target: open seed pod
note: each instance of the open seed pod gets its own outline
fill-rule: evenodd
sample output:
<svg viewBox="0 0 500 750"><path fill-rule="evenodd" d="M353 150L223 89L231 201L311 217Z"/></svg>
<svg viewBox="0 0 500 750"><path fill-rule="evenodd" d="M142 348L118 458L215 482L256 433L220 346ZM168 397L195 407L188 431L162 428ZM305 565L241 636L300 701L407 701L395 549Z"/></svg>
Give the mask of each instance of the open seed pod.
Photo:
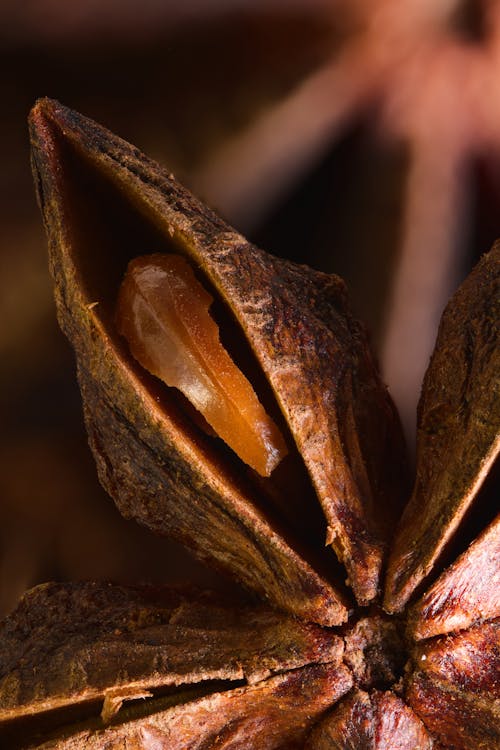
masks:
<svg viewBox="0 0 500 750"><path fill-rule="evenodd" d="M123 514L184 542L202 559L221 568L268 602L266 606L223 602L206 594L94 584L47 585L29 592L0 629L0 730L11 748L91 749L326 748L500 748L499 623L500 542L493 468L498 451L499 403L498 291L500 244L484 257L447 306L424 385L419 410L417 470L413 493L395 533L400 504L406 493L406 466L397 416L368 351L364 329L351 317L342 280L264 255L218 219L154 163L98 125L46 99L31 114L34 171L49 240L59 318L76 351L87 426L100 477ZM185 397L150 374L163 369L163 358L148 345L173 320L171 336L187 349L176 372L200 370L218 394L228 393L238 419L249 421L248 441L263 446L252 450L254 469L241 459L238 441L207 425ZM216 323L223 348L248 381L266 416L235 394L206 362L227 360L219 353L200 364L200 344ZM174 299L164 316L163 295ZM179 360L169 343L167 359ZM385 584L384 609L378 602Z"/></svg>
<svg viewBox="0 0 500 750"><path fill-rule="evenodd" d="M33 158L48 235L60 322L75 348L89 436L102 481L124 515L184 542L200 557L226 570L247 586L287 610L328 626L346 620L345 571L340 572L331 546L344 566L358 603L367 604L378 594L383 553L401 507L405 461L398 417L373 363L363 327L351 317L342 280L266 255L227 226L155 164L103 128L47 100L38 104L31 115ZM116 323L115 311L121 283L131 257L171 252L186 259L202 284L214 298L220 333L283 434L289 452L270 478L263 479L227 450L224 444L198 427L176 389L163 388L133 359Z"/></svg>

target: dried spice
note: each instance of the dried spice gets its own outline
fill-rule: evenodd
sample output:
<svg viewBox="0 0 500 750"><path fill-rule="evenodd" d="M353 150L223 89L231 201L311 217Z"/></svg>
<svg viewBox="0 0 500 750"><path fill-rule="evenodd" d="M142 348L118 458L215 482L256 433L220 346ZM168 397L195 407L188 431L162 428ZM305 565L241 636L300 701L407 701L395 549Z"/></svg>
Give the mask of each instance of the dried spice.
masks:
<svg viewBox="0 0 500 750"><path fill-rule="evenodd" d="M54 584L38 587L26 595L2 629L1 669L9 675L0 686L0 720L11 747L22 746L46 727L43 747L121 747L125 736L130 743L137 735L140 748L164 734L173 747L185 747L191 734L199 732L198 745L217 733L245 736L257 719L256 746L267 747L268 738L258 736L271 728L277 742L302 738L308 725L352 686L352 677L342 661L343 641L324 629L260 607L243 606L237 609L206 595L163 589L136 589L100 584Z"/></svg>
<svg viewBox="0 0 500 750"><path fill-rule="evenodd" d="M405 510L389 563L386 606L389 611L398 611L430 570L471 505L485 477L492 468L500 450L500 350L498 344L498 326L500 318L500 301L498 251L484 258L461 287L443 314L434 353L425 377L419 407L417 445L417 474L412 496Z"/></svg>
<svg viewBox="0 0 500 750"><path fill-rule="evenodd" d="M55 121L46 106L40 105L32 116L34 156L53 242L52 266L56 282L60 323L75 347L89 435L101 480L125 515L187 543L198 555L228 570L242 582L288 610L329 626L341 623L347 616L343 579L331 550L321 550L325 538L345 567L357 601L368 604L378 594L382 558L402 501L402 478L406 472L399 418L375 367L364 328L351 316L343 282L339 278L271 257L245 241L152 162L107 131L59 107ZM237 327L237 346L256 375L249 379L258 392L262 387L265 408L296 447L279 467L293 476L308 474L305 484L290 482L282 492L275 481L263 485L188 420L177 399L157 387L134 362L115 326L114 309L120 283L131 258L143 248L184 255L217 298L231 338L231 324ZM328 574L320 575L307 561L319 555L318 569Z"/></svg>
<svg viewBox="0 0 500 750"><path fill-rule="evenodd" d="M0 730L13 748L319 748L500 748L498 526L491 508L479 515L481 530L452 550L482 498L480 488L498 453L498 289L500 244L487 254L447 306L420 402L416 483L391 550L391 541L407 490L406 466L397 414L377 374L363 327L352 318L341 279L270 257L245 241L145 156L98 125L46 99L31 114L34 170L49 240L59 318L76 351L87 426L100 477L123 514L186 543L200 558L225 570L269 604L231 604L201 593L92 584L47 585L29 592L2 626L0 646ZM183 255L212 297L221 337L286 440L289 452L269 478L262 478L197 423L181 400L137 364L117 330L114 309L127 263L143 250Z"/></svg>

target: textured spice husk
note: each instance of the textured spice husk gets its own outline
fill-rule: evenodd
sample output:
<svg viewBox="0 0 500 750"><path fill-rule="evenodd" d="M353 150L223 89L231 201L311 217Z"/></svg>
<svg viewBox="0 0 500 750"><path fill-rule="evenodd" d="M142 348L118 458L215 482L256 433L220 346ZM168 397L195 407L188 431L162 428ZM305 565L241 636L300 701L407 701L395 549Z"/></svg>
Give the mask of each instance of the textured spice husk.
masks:
<svg viewBox="0 0 500 750"><path fill-rule="evenodd" d="M26 594L13 614L3 622L0 632L0 674L9 676L0 686L0 722L24 715L31 715L104 698L109 690L127 692L193 684L207 680L245 681L255 683L278 671L294 669L316 661L341 663L343 651L343 641L312 624L301 623L262 607L241 606L233 608L210 597L168 588L131 588L93 583L83 584L49 584L40 586Z"/></svg>
<svg viewBox="0 0 500 750"><path fill-rule="evenodd" d="M35 746L41 750L121 750L125 747L142 750L153 747L175 750L231 747L236 749L269 750L273 748L300 749L311 725L334 701L348 690L351 684L347 673L344 668L337 669L327 665L316 665L272 677L268 681L212 695L187 703L162 709L160 701L155 714L145 718L137 718L118 725L95 730L84 727L68 738L60 738Z"/></svg>
<svg viewBox="0 0 500 750"><path fill-rule="evenodd" d="M347 615L342 595L300 555L276 517L246 495L230 463L207 448L183 415L127 355L113 328L113 302L125 264L138 242L151 242L146 251L162 251L167 236L229 305L249 339L307 461L322 462L301 430L318 411L318 425L332 428L339 478L348 467L365 503L378 477L387 503L376 508L385 518L360 527L361 537L382 551L404 472L397 469L401 449L392 406L375 380L363 332L349 315L340 280L267 257L234 233L137 151L92 123L52 102L43 101L32 114L35 170L50 241L60 320L76 349L90 437L102 479L123 511L159 531L173 534L296 617L241 603L232 607L212 595L153 588L128 588L95 584L45 585L28 594L0 631L0 739L10 748L58 750L148 750L152 748L373 749L499 748L499 600L493 585L498 573L498 520L492 521L404 614L391 618L376 606L351 612L351 622L336 630L306 623L339 624ZM432 531L451 539L493 462L498 420L495 377L498 330L493 326L499 270L499 246L485 257L448 305L424 386L419 415L419 451L416 489L398 536L398 545L409 535L410 567L399 549L392 558L385 603L388 610L400 609L439 559ZM363 546L355 537L343 553L354 590L362 602L368 579L350 552ZM417 488L424 485L421 525L430 529L415 548L410 541L418 533ZM103 196L95 174L108 185L98 211L83 200L89 189ZM377 442L376 419L386 408L389 428ZM296 424L287 412L287 399L294 388L297 399ZM334 371L322 370L318 358L336 355ZM325 403L334 409L333 422L324 422ZM374 387L372 411L361 398ZM133 215L146 217L130 225L124 199ZM349 518L338 537L349 539ZM301 391L308 392L313 401L300 401ZM99 240L97 250L81 237ZM280 368L295 374L289 383ZM307 373L301 362L318 367ZM374 450L374 463L362 452ZM319 495L317 475L309 469Z"/></svg>
<svg viewBox="0 0 500 750"><path fill-rule="evenodd" d="M122 738L150 734L170 741L169 747L184 747L190 733L196 732L199 745L219 731L242 733L251 729L252 717L262 712L255 742L262 733L275 737L293 738L301 736L316 714L334 702L352 686L352 676L342 663L343 639L321 628L255 605L231 606L212 595L158 587L133 588L106 584L44 584L27 593L16 609L0 627L0 734L23 747L42 742L45 735L55 735L47 747L107 747L112 735L112 747L121 747ZM206 722L206 727L189 727L190 722ZM301 690L301 710L294 705ZM19 723L29 718L29 732ZM217 708L217 715L211 718L207 715ZM113 729L106 733L106 725L113 724ZM284 715L278 717L280 705Z"/></svg>
<svg viewBox="0 0 500 750"><path fill-rule="evenodd" d="M443 314L433 355L424 379L418 411L417 458L417 474L412 496L403 514L388 565L385 606L389 612L400 611L417 587L428 574L461 522L498 456L500 449L500 326L500 244L496 243L491 251L484 255L476 267L448 304Z"/></svg>
<svg viewBox="0 0 500 750"><path fill-rule="evenodd" d="M461 750L500 748L500 621L492 620L455 635L430 640L417 648L414 657L414 664L407 690L407 701L430 730L445 746Z"/></svg>
<svg viewBox="0 0 500 750"><path fill-rule="evenodd" d="M465 629L478 621L492 619L500 614L500 516L498 516L454 563L442 573L438 579L409 612L409 629L416 638L421 639Z"/></svg>
<svg viewBox="0 0 500 750"><path fill-rule="evenodd" d="M324 624L338 624L347 616L341 592L317 574L262 510L246 497L239 480L207 450L199 436L193 438L181 415L170 405L161 407L130 360L110 321L108 307L131 253L140 254L152 247L113 248L113 216L106 222L106 204L100 206L108 244L96 250L84 245L93 221L80 215L93 190L83 180L84 171L98 176L163 243L189 259L233 313L270 385L309 473L325 515L324 533L345 567L358 602L368 603L378 592L384 548L400 504L405 472L404 450L396 411L376 372L364 331L349 311L342 280L267 255L243 239L195 199L156 164L105 129L54 102L43 100L32 110L31 121L34 169L49 240L60 322L75 348L89 434L101 480L125 515L185 542L201 558L228 570L247 586L291 611ZM138 231L137 245L148 243L146 228L142 239Z"/></svg>
<svg viewBox="0 0 500 750"><path fill-rule="evenodd" d="M374 691L370 694L364 691L356 690L315 729L306 745L306 750L396 750L432 750L435 746L432 738L419 718L402 700L391 692Z"/></svg>

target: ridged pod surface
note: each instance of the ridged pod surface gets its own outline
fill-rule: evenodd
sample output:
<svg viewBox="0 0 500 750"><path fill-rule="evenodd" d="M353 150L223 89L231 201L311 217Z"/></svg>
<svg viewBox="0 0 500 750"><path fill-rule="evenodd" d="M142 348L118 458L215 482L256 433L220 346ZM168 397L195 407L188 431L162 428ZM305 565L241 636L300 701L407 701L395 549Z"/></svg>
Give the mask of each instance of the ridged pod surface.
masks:
<svg viewBox="0 0 500 750"><path fill-rule="evenodd" d="M407 467L397 412L378 375L363 326L353 318L341 279L265 255L222 221L151 160L97 124L55 102L42 99L30 114L34 175L48 237L59 320L75 350L89 438L101 481L125 516L185 543L198 557L230 574L255 598L231 603L204 592L148 587L130 588L103 583L47 584L30 591L0 627L0 737L10 748L76 750L206 750L210 748L427 749L500 748L499 524L494 471L499 442L498 244L483 258L446 308L419 402L416 480L409 500ZM201 424L182 398L140 367L117 328L115 309L122 279L132 258L166 252L182 256L210 296L221 338L282 434L288 452L268 478L258 475Z"/></svg>

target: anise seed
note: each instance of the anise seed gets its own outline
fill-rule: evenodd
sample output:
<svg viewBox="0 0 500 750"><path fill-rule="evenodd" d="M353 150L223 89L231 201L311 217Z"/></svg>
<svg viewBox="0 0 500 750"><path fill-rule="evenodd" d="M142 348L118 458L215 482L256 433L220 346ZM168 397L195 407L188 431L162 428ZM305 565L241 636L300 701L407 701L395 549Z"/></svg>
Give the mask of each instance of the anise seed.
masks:
<svg viewBox="0 0 500 750"><path fill-rule="evenodd" d="M130 264L120 290L117 311L118 329L127 340L133 356L149 371L168 385L180 389L216 432L242 460L263 476L269 476L287 452L285 442L278 428L264 410L248 380L235 364L220 341L218 326L208 313L213 299L196 278L190 266L182 256L170 254L155 254L134 259Z"/></svg>

